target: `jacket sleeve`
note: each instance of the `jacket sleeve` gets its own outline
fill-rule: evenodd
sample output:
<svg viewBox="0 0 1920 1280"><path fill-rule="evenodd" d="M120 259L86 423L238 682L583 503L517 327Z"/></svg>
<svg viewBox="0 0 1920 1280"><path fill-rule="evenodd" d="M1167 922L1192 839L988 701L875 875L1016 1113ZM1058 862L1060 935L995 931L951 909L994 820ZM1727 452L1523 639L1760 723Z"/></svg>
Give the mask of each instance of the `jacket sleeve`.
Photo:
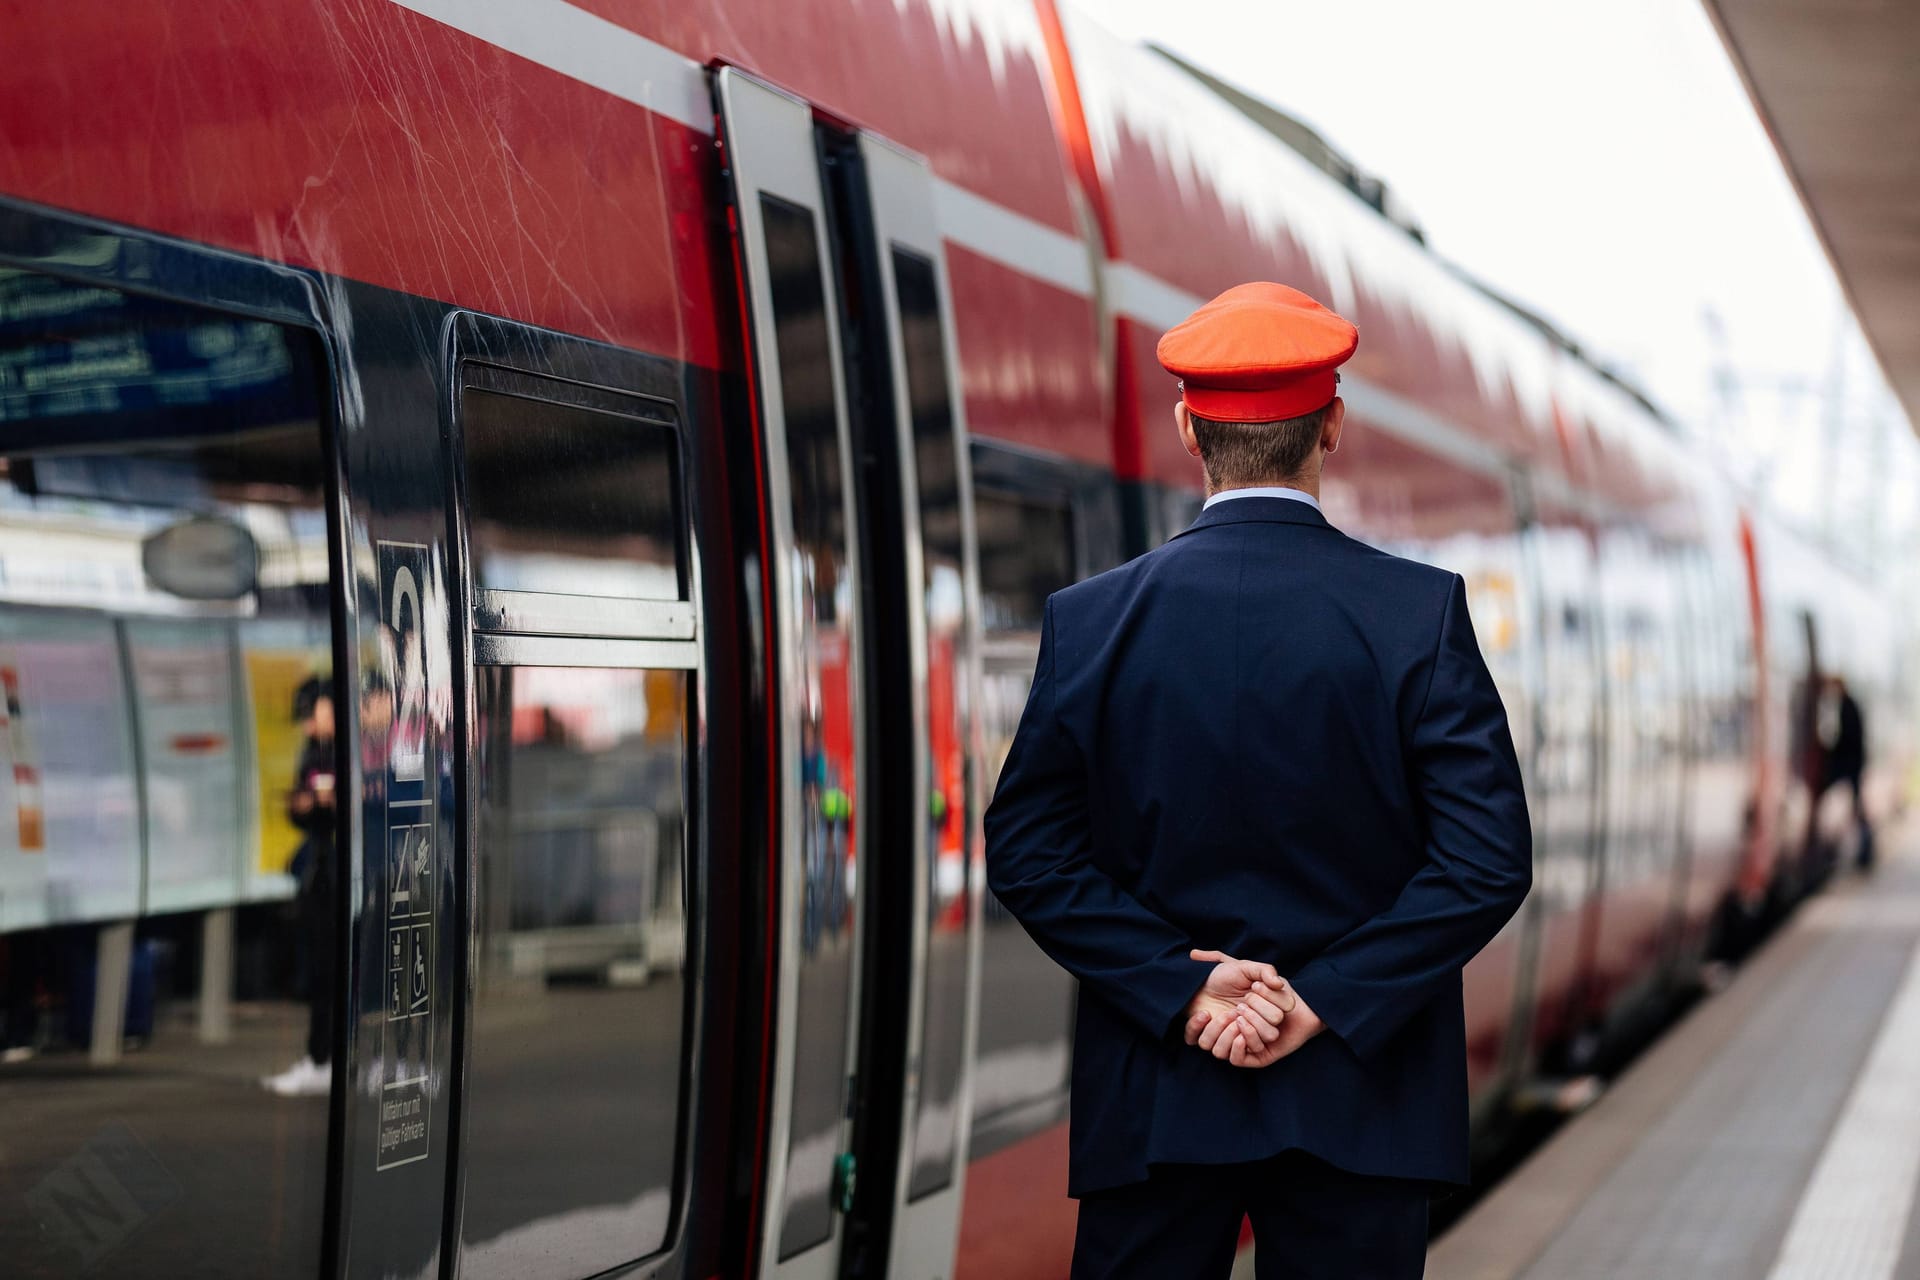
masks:
<svg viewBox="0 0 1920 1280"><path fill-rule="evenodd" d="M1131 896L1093 862L1085 760L1061 725L1057 710L1053 605L1050 599L1045 610L1037 669L1028 700L984 822L988 886L1048 955L1151 1038L1166 1036L1210 972L1213 965L1192 960L1188 936Z"/></svg>
<svg viewBox="0 0 1920 1280"><path fill-rule="evenodd" d="M1290 979L1320 1020L1363 1059L1379 1051L1412 1016L1458 980L1463 968L1519 908L1531 885L1531 833L1520 774L1504 709L1476 642L1466 604L1463 579L1454 574L1422 710L1410 732L1407 764L1425 826L1425 861L1388 910L1364 922L1326 948Z"/></svg>

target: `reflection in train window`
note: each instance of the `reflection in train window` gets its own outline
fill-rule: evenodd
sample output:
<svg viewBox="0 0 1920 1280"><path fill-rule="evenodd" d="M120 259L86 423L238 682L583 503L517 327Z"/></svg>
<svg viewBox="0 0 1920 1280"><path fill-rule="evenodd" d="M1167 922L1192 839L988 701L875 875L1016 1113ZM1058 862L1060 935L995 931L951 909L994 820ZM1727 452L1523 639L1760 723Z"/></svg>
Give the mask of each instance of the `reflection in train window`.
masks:
<svg viewBox="0 0 1920 1280"><path fill-rule="evenodd" d="M799 668L797 685L782 696L799 710L799 758L786 765L799 770L799 850L788 850L787 864L804 870L790 1132L779 1252L783 1258L813 1246L832 1234L833 1161L846 1108L855 890L858 872L856 721L852 693L859 676L853 626L854 576L850 562L848 461L837 412L819 240L809 211L764 195L762 199L783 406L793 545L786 551L787 595Z"/></svg>
<svg viewBox="0 0 1920 1280"><path fill-rule="evenodd" d="M670 418L645 416L651 403L636 397L604 397L624 412L556 402L550 381L471 365L460 408L466 470L470 544L478 588L634 599L680 599L684 568L679 558L675 435Z"/></svg>
<svg viewBox="0 0 1920 1280"><path fill-rule="evenodd" d="M991 633L1030 633L1036 647L1046 596L1076 580L1072 515L1065 503L983 490L976 503L984 631Z"/></svg>
<svg viewBox="0 0 1920 1280"><path fill-rule="evenodd" d="M320 1264L339 929L327 477L314 342L296 330L23 271L0 269L0 841L0 1177L10 1208L0 1215L0 1256L9 1277L77 1274L312 1276Z"/></svg>
<svg viewBox="0 0 1920 1280"><path fill-rule="evenodd" d="M1074 983L1071 977L1044 954L1021 927L989 894L985 905L978 1045L974 1078L974 1118L970 1159L982 1156L1058 1120L1063 1112L1071 1046ZM1012 740L1031 685L1046 597L1075 581L1074 526L1068 504L979 489L975 498L984 629L982 720L989 793Z"/></svg>
<svg viewBox="0 0 1920 1280"><path fill-rule="evenodd" d="M478 716L477 973L465 1111L466 1187L461 1272L474 1278L589 1275L653 1252L663 1246L669 1223L678 1144L684 1014L687 671L482 666L476 670Z"/></svg>
<svg viewBox="0 0 1920 1280"><path fill-rule="evenodd" d="M921 793L926 795L928 951L923 978L923 1021L915 1057L921 1064L921 1079L910 1141L910 1197L925 1196L950 1184L956 1145L967 975L967 833L973 829L967 772L965 682L968 642L963 581L963 533L956 436L935 265L931 260L895 247L892 254L905 357L924 562L922 589L927 621L928 716L926 761L932 776L921 779Z"/></svg>

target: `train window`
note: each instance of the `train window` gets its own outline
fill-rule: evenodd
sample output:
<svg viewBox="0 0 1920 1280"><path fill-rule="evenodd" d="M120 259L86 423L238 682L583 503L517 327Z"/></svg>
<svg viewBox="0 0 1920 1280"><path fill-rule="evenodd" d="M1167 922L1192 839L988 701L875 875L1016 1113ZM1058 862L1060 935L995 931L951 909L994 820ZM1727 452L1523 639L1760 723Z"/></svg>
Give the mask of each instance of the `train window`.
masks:
<svg viewBox="0 0 1920 1280"><path fill-rule="evenodd" d="M696 661L673 405L472 362L463 367L460 409L474 582L475 980L462 1109L465 1180L459 1269L470 1278L589 1275L659 1251L668 1241L679 1157L686 1022L685 943L689 713Z"/></svg>
<svg viewBox="0 0 1920 1280"><path fill-rule="evenodd" d="M856 861L857 763L853 690L857 686L852 618L854 582L848 544L851 531L845 454L838 427L819 243L811 213L765 195L762 201L783 410L793 545L788 550L798 682L782 696L799 704L799 814L799 866L804 869L788 1151L779 1253L783 1259L828 1239L832 1232L834 1159L847 1097Z"/></svg>
<svg viewBox="0 0 1920 1280"><path fill-rule="evenodd" d="M1036 647L1047 595L1075 581L1075 544L1071 511L1065 503L983 490L976 504L984 630L990 634L1030 636Z"/></svg>
<svg viewBox="0 0 1920 1280"><path fill-rule="evenodd" d="M672 405L469 362L464 366L460 404L477 627L558 634L692 635L690 610L642 603L685 600L687 563L681 547L677 442Z"/></svg>
<svg viewBox="0 0 1920 1280"><path fill-rule="evenodd" d="M0 1254L12 1278L79 1274L311 1276L320 1268L341 922L332 636L334 579L327 512L329 478L317 342L300 330L23 270L0 269L0 870L0 1185L10 1189L10 1212L0 1213Z"/></svg>
<svg viewBox="0 0 1920 1280"><path fill-rule="evenodd" d="M918 1198L951 1184L964 1042L967 971L967 834L972 828L965 733L967 636L963 570L964 550L956 436L935 265L925 257L894 248L892 262L902 329L922 535L928 682L927 760L932 774L922 782L927 805L928 950L923 978L921 1037L915 1056L922 1066L911 1139L909 1195Z"/></svg>
<svg viewBox="0 0 1920 1280"><path fill-rule="evenodd" d="M590 1275L657 1251L667 1240L678 1155L684 1030L686 808L689 672L680 670L485 665L477 669L477 966L463 1135L466 1171L461 1270L468 1278Z"/></svg>
<svg viewBox="0 0 1920 1280"><path fill-rule="evenodd" d="M984 910L980 1007L994 1012L980 1020L974 1079L974 1119L970 1156L980 1157L1059 1120L1067 1089L1074 999L1074 981L1039 949L1017 922L989 895ZM975 496L984 636L982 716L990 789L1012 740L1031 685L1046 597L1075 581L1076 547L1073 515L1069 503L978 489Z"/></svg>

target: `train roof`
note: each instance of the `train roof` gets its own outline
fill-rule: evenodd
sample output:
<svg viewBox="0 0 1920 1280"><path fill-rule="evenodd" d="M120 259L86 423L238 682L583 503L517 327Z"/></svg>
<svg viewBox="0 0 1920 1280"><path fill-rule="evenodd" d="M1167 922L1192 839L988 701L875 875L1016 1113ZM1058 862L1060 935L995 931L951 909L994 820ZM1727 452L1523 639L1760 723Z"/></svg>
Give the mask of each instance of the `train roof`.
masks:
<svg viewBox="0 0 1920 1280"><path fill-rule="evenodd" d="M1154 41L1144 46L1177 67L1342 186L1426 251L1455 278L1513 314L1575 361L1631 398L1649 415L1669 431L1678 431L1679 423L1638 386L1589 352L1582 344L1544 316L1486 282L1466 268L1434 251L1421 225L1383 176L1371 173L1309 125L1283 109L1192 62Z"/></svg>

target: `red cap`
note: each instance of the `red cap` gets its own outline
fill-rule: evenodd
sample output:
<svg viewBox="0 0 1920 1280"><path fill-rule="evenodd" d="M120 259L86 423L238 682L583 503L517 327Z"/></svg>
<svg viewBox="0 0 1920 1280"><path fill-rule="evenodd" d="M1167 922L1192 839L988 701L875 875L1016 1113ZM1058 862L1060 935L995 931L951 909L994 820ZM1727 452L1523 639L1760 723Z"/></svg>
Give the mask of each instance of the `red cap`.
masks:
<svg viewBox="0 0 1920 1280"><path fill-rule="evenodd" d="M1210 420L1229 422L1268 422L1300 417L1325 406L1336 396L1336 368L1354 354L1359 338L1354 326L1304 293L1276 283L1256 282L1237 286L1219 295L1163 335L1157 346L1158 361L1182 382L1183 399L1193 414Z"/></svg>

